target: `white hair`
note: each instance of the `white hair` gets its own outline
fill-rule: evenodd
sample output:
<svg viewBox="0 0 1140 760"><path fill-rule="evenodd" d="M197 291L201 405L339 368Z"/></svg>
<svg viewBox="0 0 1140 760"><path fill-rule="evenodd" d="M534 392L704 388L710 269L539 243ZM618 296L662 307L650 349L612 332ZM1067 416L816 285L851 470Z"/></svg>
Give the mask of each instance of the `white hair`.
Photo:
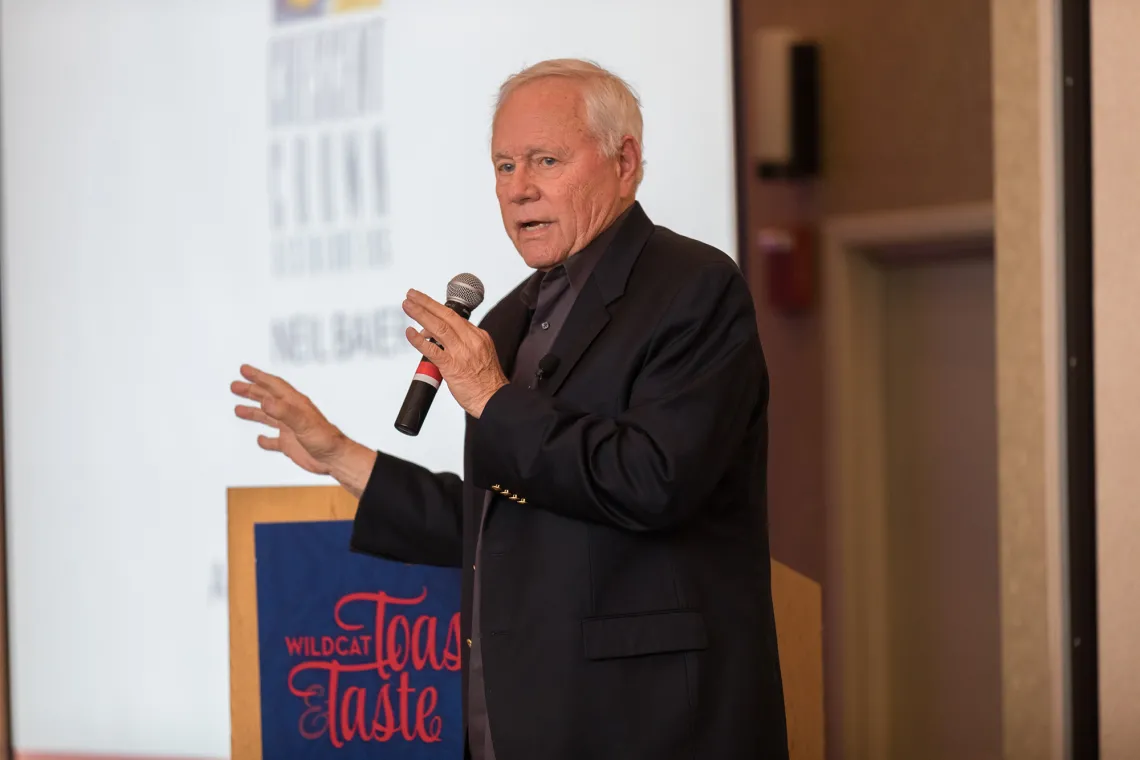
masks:
<svg viewBox="0 0 1140 760"><path fill-rule="evenodd" d="M509 77L500 87L494 110L495 118L510 94L524 85L544 78L565 78L579 83L585 104L587 128L598 142L603 155L607 158L614 158L619 154L625 136L631 136L642 146L643 122L639 97L624 80L593 62L579 59L552 59L535 64ZM642 164L637 170L635 185L639 185L645 169Z"/></svg>

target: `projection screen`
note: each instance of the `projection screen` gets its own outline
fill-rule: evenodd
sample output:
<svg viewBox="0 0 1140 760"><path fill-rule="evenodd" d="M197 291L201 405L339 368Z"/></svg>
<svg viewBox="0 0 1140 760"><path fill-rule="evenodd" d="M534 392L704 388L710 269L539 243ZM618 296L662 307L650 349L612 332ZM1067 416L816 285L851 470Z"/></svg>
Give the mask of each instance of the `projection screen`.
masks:
<svg viewBox="0 0 1140 760"><path fill-rule="evenodd" d="M403 336L402 296L411 286L441 297L449 277L464 271L481 277L489 293L475 320L528 273L503 230L494 193L489 146L491 108L500 81L528 64L554 57L591 58L627 79L644 107L646 176L639 197L652 220L737 255L731 23L728 1L613 0L0 0L3 218L2 301L3 399L13 739L19 753L226 757L229 753L225 499L228 486L327 483L256 447L256 428L233 417L229 384L245 361L287 377L351 437L439 470L459 471L463 413L442 391L421 434L411 439L392 428L417 358Z"/></svg>

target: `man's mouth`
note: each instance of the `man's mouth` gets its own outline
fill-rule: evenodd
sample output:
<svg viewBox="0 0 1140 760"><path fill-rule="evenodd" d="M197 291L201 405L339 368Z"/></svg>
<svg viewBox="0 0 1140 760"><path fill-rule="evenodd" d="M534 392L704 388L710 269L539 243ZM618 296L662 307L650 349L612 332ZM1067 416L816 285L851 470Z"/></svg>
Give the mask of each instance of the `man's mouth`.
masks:
<svg viewBox="0 0 1140 760"><path fill-rule="evenodd" d="M544 229L550 226L553 222L540 220L529 220L518 223L519 229L523 231L536 231Z"/></svg>

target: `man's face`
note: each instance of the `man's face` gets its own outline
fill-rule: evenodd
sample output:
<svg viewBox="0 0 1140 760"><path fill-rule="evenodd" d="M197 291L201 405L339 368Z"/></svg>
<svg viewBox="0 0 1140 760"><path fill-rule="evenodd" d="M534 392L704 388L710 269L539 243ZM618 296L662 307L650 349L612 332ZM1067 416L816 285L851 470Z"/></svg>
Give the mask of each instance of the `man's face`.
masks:
<svg viewBox="0 0 1140 760"><path fill-rule="evenodd" d="M604 158L598 143L587 128L585 105L577 82L560 78L545 78L528 83L512 93L502 105L493 126L492 153L496 177L496 191L505 228L525 262L533 269L550 269L583 248L615 218L633 195L632 171L623 170L624 155L636 150L631 139L615 158Z"/></svg>

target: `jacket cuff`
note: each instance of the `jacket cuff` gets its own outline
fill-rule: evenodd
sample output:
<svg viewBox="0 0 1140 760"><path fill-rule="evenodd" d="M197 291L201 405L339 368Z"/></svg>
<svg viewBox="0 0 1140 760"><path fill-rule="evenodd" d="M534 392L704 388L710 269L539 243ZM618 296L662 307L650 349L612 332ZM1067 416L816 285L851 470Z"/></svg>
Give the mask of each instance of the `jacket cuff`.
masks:
<svg viewBox="0 0 1140 760"><path fill-rule="evenodd" d="M514 383L509 383L501 388L489 399L479 419L474 422L471 450L472 454L472 470L468 475L473 485L479 488L498 491L505 490L511 494L525 496L526 490L525 473L531 472L531 465L539 451L544 433L544 421L551 408L551 398Z"/></svg>
<svg viewBox="0 0 1140 760"><path fill-rule="evenodd" d="M353 528L349 547L355 551L378 555L390 558L391 554L388 547L377 545L374 538L385 534L384 516L382 510L381 500L378 491L382 477L378 474L386 465L391 466L384 460L393 458L383 452L377 450L377 456L367 482L361 494L353 521Z"/></svg>

